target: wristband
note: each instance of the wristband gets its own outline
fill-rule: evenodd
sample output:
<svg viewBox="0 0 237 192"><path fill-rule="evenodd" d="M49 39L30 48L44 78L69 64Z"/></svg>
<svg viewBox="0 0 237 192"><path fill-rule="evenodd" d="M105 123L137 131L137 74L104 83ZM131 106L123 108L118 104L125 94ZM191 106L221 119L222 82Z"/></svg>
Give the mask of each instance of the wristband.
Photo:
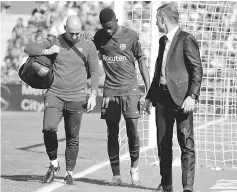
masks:
<svg viewBox="0 0 237 192"><path fill-rule="evenodd" d="M193 99L195 99L196 101L197 97L195 94L190 94L189 96Z"/></svg>
<svg viewBox="0 0 237 192"><path fill-rule="evenodd" d="M97 90L93 89L91 91L91 95L89 96L92 96L96 97L97 95Z"/></svg>

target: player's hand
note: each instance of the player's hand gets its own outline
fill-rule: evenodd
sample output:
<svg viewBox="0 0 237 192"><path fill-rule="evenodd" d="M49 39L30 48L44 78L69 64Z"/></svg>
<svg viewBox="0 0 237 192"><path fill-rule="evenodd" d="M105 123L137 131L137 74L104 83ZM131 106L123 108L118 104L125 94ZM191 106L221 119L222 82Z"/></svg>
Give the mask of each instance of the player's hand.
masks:
<svg viewBox="0 0 237 192"><path fill-rule="evenodd" d="M48 49L44 49L42 52L43 55L51 55L56 53L57 55L60 51L60 47L56 45L53 45L52 47Z"/></svg>
<svg viewBox="0 0 237 192"><path fill-rule="evenodd" d="M188 96L184 101L181 107L183 109L184 113L188 113L194 110L195 104L196 103L195 99L191 98L193 97Z"/></svg>
<svg viewBox="0 0 237 192"><path fill-rule="evenodd" d="M143 94L140 99L140 104L143 105L144 105L146 98L146 94Z"/></svg>
<svg viewBox="0 0 237 192"><path fill-rule="evenodd" d="M85 31L81 31L79 35L79 38L82 39L87 40L85 41L93 40L93 37L89 32Z"/></svg>
<svg viewBox="0 0 237 192"><path fill-rule="evenodd" d="M150 100L149 99L145 99L145 103L144 101L143 106L141 103L142 108L141 106L141 111L145 111L145 113L150 114L150 110L152 106L152 104Z"/></svg>
<svg viewBox="0 0 237 192"><path fill-rule="evenodd" d="M90 94L90 96L87 103L87 113L91 113L89 112L93 111L94 107L95 109L96 103L96 96L92 94L91 96Z"/></svg>

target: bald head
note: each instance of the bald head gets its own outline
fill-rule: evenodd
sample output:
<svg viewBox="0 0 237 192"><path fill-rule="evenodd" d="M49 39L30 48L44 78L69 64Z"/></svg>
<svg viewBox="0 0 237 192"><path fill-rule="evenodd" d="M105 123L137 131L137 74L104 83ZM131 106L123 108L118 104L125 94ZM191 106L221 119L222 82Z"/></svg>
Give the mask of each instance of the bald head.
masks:
<svg viewBox="0 0 237 192"><path fill-rule="evenodd" d="M66 22L66 31L72 32L73 33L77 33L81 31L81 27L82 27L80 19L78 16L73 15L73 16L68 17L67 21Z"/></svg>
<svg viewBox="0 0 237 192"><path fill-rule="evenodd" d="M73 16L68 17L68 20L67 18L65 29L67 36L69 40L74 41L78 39L78 36L81 31L82 26L81 23L80 18L77 16L73 15Z"/></svg>
<svg viewBox="0 0 237 192"><path fill-rule="evenodd" d="M77 32L79 31L80 33L82 25L81 24L80 18L77 16L74 15L69 17L68 18L66 22L66 28L70 29L71 30L76 30Z"/></svg>

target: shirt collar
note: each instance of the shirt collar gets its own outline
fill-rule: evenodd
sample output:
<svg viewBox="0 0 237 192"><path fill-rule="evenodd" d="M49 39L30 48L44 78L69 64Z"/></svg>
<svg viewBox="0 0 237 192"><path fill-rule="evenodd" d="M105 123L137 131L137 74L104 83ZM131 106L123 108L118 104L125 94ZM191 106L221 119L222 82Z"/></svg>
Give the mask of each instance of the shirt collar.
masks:
<svg viewBox="0 0 237 192"><path fill-rule="evenodd" d="M173 38L179 27L180 26L177 26L175 27L166 35L169 41L171 42Z"/></svg>

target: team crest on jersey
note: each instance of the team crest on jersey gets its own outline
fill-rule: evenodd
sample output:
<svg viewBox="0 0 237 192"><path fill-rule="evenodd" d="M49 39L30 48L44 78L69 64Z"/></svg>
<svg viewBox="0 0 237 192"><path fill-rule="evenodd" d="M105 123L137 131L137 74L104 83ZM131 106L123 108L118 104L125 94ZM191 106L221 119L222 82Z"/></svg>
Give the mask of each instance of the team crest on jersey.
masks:
<svg viewBox="0 0 237 192"><path fill-rule="evenodd" d="M120 44L120 50L122 50L122 51L126 49L126 44Z"/></svg>
<svg viewBox="0 0 237 192"><path fill-rule="evenodd" d="M76 48L81 52L83 52L83 48L79 47Z"/></svg>

